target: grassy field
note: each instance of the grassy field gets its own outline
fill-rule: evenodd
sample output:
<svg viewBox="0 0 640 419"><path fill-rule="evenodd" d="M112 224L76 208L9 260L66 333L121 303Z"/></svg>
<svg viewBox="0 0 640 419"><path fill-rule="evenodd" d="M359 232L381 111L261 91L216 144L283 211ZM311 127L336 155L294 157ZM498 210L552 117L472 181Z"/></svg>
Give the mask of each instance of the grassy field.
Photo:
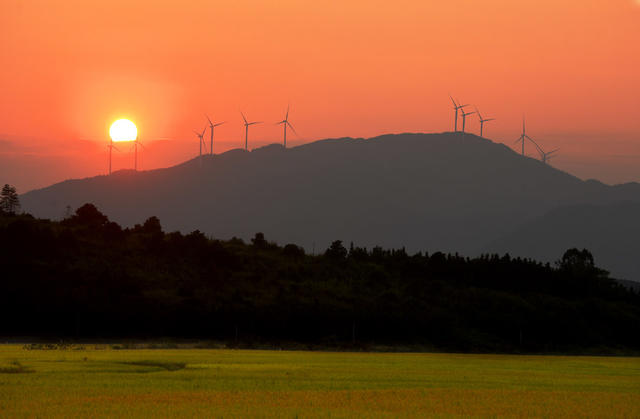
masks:
<svg viewBox="0 0 640 419"><path fill-rule="evenodd" d="M192 417L196 416L217 417L275 416L282 417L344 417L489 416L640 417L640 358L429 354L345 353L185 349L155 349L115 350L108 346L61 350L27 350L15 345L0 345L0 417L92 417L107 416Z"/></svg>

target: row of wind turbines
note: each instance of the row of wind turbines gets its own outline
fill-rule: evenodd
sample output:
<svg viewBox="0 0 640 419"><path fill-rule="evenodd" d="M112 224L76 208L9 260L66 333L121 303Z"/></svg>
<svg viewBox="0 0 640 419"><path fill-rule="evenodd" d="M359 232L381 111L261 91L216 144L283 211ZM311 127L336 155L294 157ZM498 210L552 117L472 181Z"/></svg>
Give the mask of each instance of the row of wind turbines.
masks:
<svg viewBox="0 0 640 419"><path fill-rule="evenodd" d="M204 148L205 155L207 153L206 146L206 142L204 138L207 128L207 126L210 130L210 136L209 155L214 155L214 128L227 122L225 121L216 123L211 120L208 115L204 115L207 119L208 123L201 132L193 130L194 132L199 139L199 156L202 157ZM285 149L287 146L287 128L289 128L297 135L298 135L294 128L289 121L289 112L290 108L288 105L284 119L276 123L276 125L283 125L283 145ZM245 134L245 150L248 150L248 145L249 127L253 125L263 123L262 121L257 121L249 122L242 111L240 113L244 122Z"/></svg>
<svg viewBox="0 0 640 419"><path fill-rule="evenodd" d="M476 114L478 116L480 125L480 137L482 137L485 123L496 120L493 118L483 118L477 106L473 112L466 112L464 109L471 105L457 101L450 96L455 114L454 115L454 132L458 132L458 121L461 116L462 120L462 134L466 134L466 117ZM215 122L210 119L208 115L205 115L208 124L203 128L202 132L194 131L199 140L199 157L202 157L203 153L212 155L214 154L214 132L215 128L226 123L226 121L219 122ZM555 156L559 149L555 149L546 153L539 144L526 134L526 127L524 117L523 118L523 124L522 133L515 143L521 143L522 149L521 153L525 157L525 144L527 140L533 144L540 156L540 160L546 164ZM274 124L283 126L283 147L287 148L287 129L290 128L297 137L298 134L289 120L290 105L288 106L283 120ZM243 124L245 131L245 140L244 149L248 150L249 127L253 125L264 123L261 121L248 121L244 113L240 111L243 120ZM145 148L137 137L132 146L135 153L134 166L134 170L137 170L138 162L138 145ZM111 156L113 149L120 151L112 142L108 145L109 151L109 174L111 174ZM208 154L205 136L208 127L210 131L209 147Z"/></svg>
<svg viewBox="0 0 640 419"><path fill-rule="evenodd" d="M480 137L483 137L483 131L484 123L495 120L495 118L490 118L484 119L477 108L477 106L473 112L465 112L465 108L471 105L467 104L462 105L462 102L457 101L451 96L450 96L455 114L454 118L454 132L458 132L458 124L459 114L462 118L462 134L465 135L466 119L469 115L477 114L480 124ZM521 136L514 143L521 143L522 148L521 153L525 157L525 142L528 140L535 146L540 156L540 160L544 163L547 164L551 158L555 157L555 153L557 153L560 149L555 149L546 153L540 145L536 143L533 139L526 134L526 129L525 120L523 116L523 127Z"/></svg>

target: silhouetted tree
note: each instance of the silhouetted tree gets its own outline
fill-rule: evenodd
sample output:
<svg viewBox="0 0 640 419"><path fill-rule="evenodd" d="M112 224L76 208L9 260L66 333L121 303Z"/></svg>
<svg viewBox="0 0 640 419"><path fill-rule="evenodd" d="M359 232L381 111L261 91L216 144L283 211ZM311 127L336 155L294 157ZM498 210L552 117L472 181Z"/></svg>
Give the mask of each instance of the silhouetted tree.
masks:
<svg viewBox="0 0 640 419"><path fill-rule="evenodd" d="M162 233L162 229L160 221L156 216L152 216L146 220L142 227L142 230L144 233L157 235Z"/></svg>
<svg viewBox="0 0 640 419"><path fill-rule="evenodd" d="M298 246L294 244L288 244L284 246L283 250L283 254L289 257L294 258L300 258L304 256L305 252L303 248Z"/></svg>
<svg viewBox="0 0 640 419"><path fill-rule="evenodd" d="M341 240L337 240L333 242L330 246L325 253L325 256L337 260L343 260L347 258L348 252L346 248L343 245Z"/></svg>
<svg viewBox="0 0 640 419"><path fill-rule="evenodd" d="M0 208L5 212L11 214L15 214L20 208L20 204L17 192L15 187L5 184L0 194Z"/></svg>
<svg viewBox="0 0 640 419"><path fill-rule="evenodd" d="M87 203L77 209L74 216L70 219L71 223L85 226L90 227L96 228L104 226L108 221L108 217L103 214L92 204Z"/></svg>
<svg viewBox="0 0 640 419"><path fill-rule="evenodd" d="M257 248L265 248L268 244L263 233L261 232L257 232L259 233L256 233L253 239L251 239L252 244Z"/></svg>
<svg viewBox="0 0 640 419"><path fill-rule="evenodd" d="M571 248L564 253L561 260L557 263L560 269L579 275L591 273L595 268L593 255L586 249L580 250L576 248Z"/></svg>

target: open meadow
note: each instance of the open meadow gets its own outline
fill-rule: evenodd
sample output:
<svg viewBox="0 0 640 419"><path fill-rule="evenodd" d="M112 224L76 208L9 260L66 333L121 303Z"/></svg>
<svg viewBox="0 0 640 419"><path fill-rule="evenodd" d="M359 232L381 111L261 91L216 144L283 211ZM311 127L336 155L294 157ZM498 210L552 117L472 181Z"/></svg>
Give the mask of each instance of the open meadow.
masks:
<svg viewBox="0 0 640 419"><path fill-rule="evenodd" d="M108 345L48 350L28 350L19 345L0 345L0 417L95 417L106 416L191 417L197 416L218 417L272 416L285 417L352 417L481 416L640 417L640 358L437 354L425 353L344 353L284 351L191 349L115 349Z"/></svg>

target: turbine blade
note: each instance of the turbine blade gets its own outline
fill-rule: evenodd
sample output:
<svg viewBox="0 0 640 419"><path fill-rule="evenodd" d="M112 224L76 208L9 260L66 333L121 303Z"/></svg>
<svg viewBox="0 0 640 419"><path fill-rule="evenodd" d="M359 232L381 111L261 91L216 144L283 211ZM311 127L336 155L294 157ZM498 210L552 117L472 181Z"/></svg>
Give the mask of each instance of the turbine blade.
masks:
<svg viewBox="0 0 640 419"><path fill-rule="evenodd" d="M287 121L287 124L292 130L295 134L295 135L299 137L299 136L293 126Z"/></svg>
<svg viewBox="0 0 640 419"><path fill-rule="evenodd" d="M219 122L221 123L214 124L214 127L220 126L221 125L227 122L225 121L223 122Z"/></svg>
<svg viewBox="0 0 640 419"><path fill-rule="evenodd" d="M242 111L240 112L245 123L245 124L247 123L247 119L246 118L242 112Z"/></svg>
<svg viewBox="0 0 640 419"><path fill-rule="evenodd" d="M457 104L451 95L450 94L450 98L454 105L454 108L458 108L458 105Z"/></svg>
<svg viewBox="0 0 640 419"><path fill-rule="evenodd" d="M210 125L214 125L213 124L211 120L206 113L205 115Z"/></svg>
<svg viewBox="0 0 640 419"><path fill-rule="evenodd" d="M540 146L530 137L526 135L525 134L525 138L532 142L540 153L542 153L544 152Z"/></svg>
<svg viewBox="0 0 640 419"><path fill-rule="evenodd" d="M290 109L290 105L288 104L286 113L285 120L289 121L288 120L289 111Z"/></svg>
<svg viewBox="0 0 640 419"><path fill-rule="evenodd" d="M119 152L121 151L116 147L117 146L112 145L111 146L112 148Z"/></svg>

